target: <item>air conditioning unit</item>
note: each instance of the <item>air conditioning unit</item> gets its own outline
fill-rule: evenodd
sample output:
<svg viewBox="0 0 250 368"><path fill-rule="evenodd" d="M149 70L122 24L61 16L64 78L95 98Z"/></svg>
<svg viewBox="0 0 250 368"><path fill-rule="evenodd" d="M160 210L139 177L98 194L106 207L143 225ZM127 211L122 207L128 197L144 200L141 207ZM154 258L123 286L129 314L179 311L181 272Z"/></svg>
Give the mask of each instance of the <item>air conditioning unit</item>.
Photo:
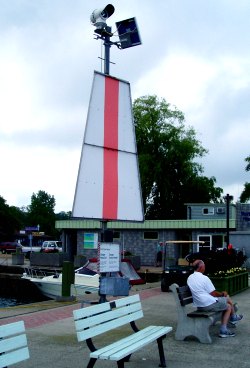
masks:
<svg viewBox="0 0 250 368"><path fill-rule="evenodd" d="M218 207L216 210L217 214L224 214L225 212L225 208L223 207Z"/></svg>

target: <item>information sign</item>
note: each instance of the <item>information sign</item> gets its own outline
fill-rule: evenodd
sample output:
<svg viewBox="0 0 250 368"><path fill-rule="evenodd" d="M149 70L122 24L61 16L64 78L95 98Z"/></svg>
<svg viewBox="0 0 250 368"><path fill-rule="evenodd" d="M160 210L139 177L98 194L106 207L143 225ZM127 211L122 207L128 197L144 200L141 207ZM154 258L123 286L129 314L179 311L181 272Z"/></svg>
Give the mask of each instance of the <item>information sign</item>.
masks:
<svg viewBox="0 0 250 368"><path fill-rule="evenodd" d="M100 243L99 248L99 272L103 273L108 272L119 272L120 270L120 248L119 244L109 243Z"/></svg>
<svg viewBox="0 0 250 368"><path fill-rule="evenodd" d="M84 233L84 248L87 249L97 249L98 243L98 234L96 233Z"/></svg>

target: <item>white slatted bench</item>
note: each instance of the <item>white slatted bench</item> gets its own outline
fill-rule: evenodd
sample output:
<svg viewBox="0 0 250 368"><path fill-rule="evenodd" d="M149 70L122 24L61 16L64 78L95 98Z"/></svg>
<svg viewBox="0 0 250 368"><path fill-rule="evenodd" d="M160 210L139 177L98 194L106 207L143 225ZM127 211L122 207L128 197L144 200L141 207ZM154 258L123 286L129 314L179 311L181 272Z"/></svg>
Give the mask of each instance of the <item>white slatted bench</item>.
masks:
<svg viewBox="0 0 250 368"><path fill-rule="evenodd" d="M191 336L195 337L202 343L212 343L212 340L209 331L210 326L221 320L222 312L206 312L197 310L189 311L185 307L193 303L192 293L187 285L180 287L176 284L171 284L170 289L173 293L176 303L178 317L177 328L175 334L175 340L183 340L187 337Z"/></svg>
<svg viewBox="0 0 250 368"><path fill-rule="evenodd" d="M141 330L137 328L135 321L143 317L143 313L139 295L135 295L115 300L111 302L107 302L73 311L78 342L86 340L87 345L90 350L90 359L86 368L92 368L98 359L116 361L119 368L124 368L124 362L129 361L131 354L150 343L157 340L160 359L160 367L166 367L166 364L162 340L172 329L172 327L164 326L149 326ZM120 340L99 349L96 348L91 338L127 324L130 323L134 333Z"/></svg>
<svg viewBox="0 0 250 368"><path fill-rule="evenodd" d="M11 365L18 363L24 360L29 359L29 352L27 344L27 338L26 338L24 322L20 321L0 326L0 368L4 368Z"/></svg>

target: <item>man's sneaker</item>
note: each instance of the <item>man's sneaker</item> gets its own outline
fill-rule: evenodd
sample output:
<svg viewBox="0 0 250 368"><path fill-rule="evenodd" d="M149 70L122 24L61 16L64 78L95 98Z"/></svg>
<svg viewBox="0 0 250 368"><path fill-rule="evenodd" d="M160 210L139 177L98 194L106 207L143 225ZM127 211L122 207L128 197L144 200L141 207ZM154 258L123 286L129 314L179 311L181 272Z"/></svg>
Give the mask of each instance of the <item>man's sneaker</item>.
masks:
<svg viewBox="0 0 250 368"><path fill-rule="evenodd" d="M231 325L232 324L235 325L235 324L241 320L242 320L243 316L244 315L235 315L231 317L229 321Z"/></svg>
<svg viewBox="0 0 250 368"><path fill-rule="evenodd" d="M235 303L233 304L234 310L235 314L238 310L238 305L239 304Z"/></svg>
<svg viewBox="0 0 250 368"><path fill-rule="evenodd" d="M234 337L235 335L235 333L230 331L231 330L228 330L224 331L220 331L219 336L219 337L223 338Z"/></svg>

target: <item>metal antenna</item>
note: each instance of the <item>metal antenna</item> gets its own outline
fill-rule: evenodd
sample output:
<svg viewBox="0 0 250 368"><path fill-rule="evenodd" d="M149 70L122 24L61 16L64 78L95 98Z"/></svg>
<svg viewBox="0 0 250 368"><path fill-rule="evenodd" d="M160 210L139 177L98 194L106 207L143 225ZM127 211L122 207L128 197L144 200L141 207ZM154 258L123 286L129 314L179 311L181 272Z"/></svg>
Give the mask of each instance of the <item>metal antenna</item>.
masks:
<svg viewBox="0 0 250 368"><path fill-rule="evenodd" d="M103 43L104 47L104 59L101 52L101 57L97 57L102 60L104 64L104 74L109 75L110 73L110 64L115 64L115 63L110 61L110 49L112 45L116 45L119 49L119 44L116 42L112 42L110 39L113 35L111 31L112 30L111 27L106 26L104 30L100 31L101 30L95 30L95 34L96 32L97 34L95 38L96 40L100 39L104 41ZM102 68L101 66L101 70L102 72Z"/></svg>

